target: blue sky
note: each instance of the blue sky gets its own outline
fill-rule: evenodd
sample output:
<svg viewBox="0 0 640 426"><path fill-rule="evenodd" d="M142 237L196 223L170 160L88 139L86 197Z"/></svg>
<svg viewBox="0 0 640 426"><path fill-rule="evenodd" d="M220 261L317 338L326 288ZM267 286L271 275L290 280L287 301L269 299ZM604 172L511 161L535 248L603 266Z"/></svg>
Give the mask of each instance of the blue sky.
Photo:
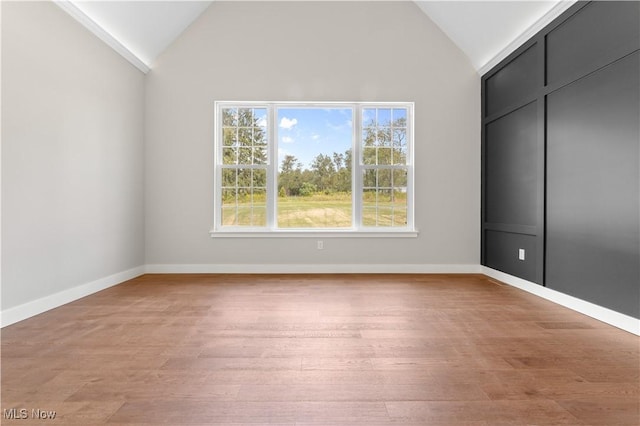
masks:
<svg viewBox="0 0 640 426"><path fill-rule="evenodd" d="M335 152L342 153L351 148L353 119L353 113L351 109L337 108L277 108L278 164L280 165L285 155L294 155L303 165L303 169L308 168L315 157L319 154L331 155Z"/></svg>

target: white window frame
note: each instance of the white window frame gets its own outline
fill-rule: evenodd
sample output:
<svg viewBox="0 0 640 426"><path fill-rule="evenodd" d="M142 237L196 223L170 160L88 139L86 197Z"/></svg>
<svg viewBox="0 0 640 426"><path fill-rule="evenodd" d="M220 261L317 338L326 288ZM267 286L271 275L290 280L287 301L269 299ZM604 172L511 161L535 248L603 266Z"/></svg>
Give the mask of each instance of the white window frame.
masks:
<svg viewBox="0 0 640 426"><path fill-rule="evenodd" d="M263 102L249 101L214 101L214 202L213 227L210 232L211 237L266 237L270 238L291 237L417 237L418 232L415 228L414 216L415 204L414 181L414 152L415 148L414 131L414 102L309 102L267 101ZM278 127L277 108L324 108L351 109L353 122L352 131L352 227L345 228L277 228L276 215L278 156ZM221 225L222 199L222 112L223 108L262 108L267 110L268 153L267 158L267 224L263 227ZM364 164L362 154L362 111L366 108L407 108L407 152L406 165L387 167L407 169L407 224L403 227L374 227L362 225L362 201Z"/></svg>

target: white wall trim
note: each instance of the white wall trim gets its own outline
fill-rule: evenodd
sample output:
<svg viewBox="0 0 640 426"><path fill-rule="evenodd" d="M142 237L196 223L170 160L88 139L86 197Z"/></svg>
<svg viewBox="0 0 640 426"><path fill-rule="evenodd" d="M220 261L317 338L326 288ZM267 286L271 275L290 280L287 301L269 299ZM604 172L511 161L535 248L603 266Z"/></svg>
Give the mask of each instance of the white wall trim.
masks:
<svg viewBox="0 0 640 426"><path fill-rule="evenodd" d="M486 267L482 267L484 274L497 280L568 308L608 324L637 335L640 335L640 320L595 304L565 294L532 282Z"/></svg>
<svg viewBox="0 0 640 426"><path fill-rule="evenodd" d="M66 0L53 0L55 4L75 19L92 33L141 71L146 74L150 71L150 67L129 50L126 47L94 21L90 18L70 1Z"/></svg>
<svg viewBox="0 0 640 426"><path fill-rule="evenodd" d="M278 274L297 273L315 274L326 273L405 273L428 274L483 274L507 284L631 333L640 336L640 320L516 277L481 265L465 264L342 264L267 264L260 265L251 264L151 264L137 267L50 295L0 312L0 326L4 327L66 304L147 273L227 273L231 274L244 273Z"/></svg>
<svg viewBox="0 0 640 426"><path fill-rule="evenodd" d="M532 37L573 5L578 0L563 0L558 3L537 21L523 32L523 33L510 43L495 56L478 69L478 74L482 76L500 62L513 52Z"/></svg>
<svg viewBox="0 0 640 426"><path fill-rule="evenodd" d="M333 231L321 230L269 230L259 231L261 230L244 231L240 230L234 231L221 229L209 231L212 238L316 238L320 239L327 238L417 238L419 233L417 230L400 230L396 229L381 231L356 231L348 230L344 231L340 230Z"/></svg>
<svg viewBox="0 0 640 426"><path fill-rule="evenodd" d="M249 273L272 274L305 273L309 274L332 273L440 273L447 274L451 273L460 274L481 273L481 265L465 264L384 264L152 264L145 267L145 273Z"/></svg>
<svg viewBox="0 0 640 426"><path fill-rule="evenodd" d="M4 327L66 304L134 278L144 274L145 266L140 266L124 271L81 285L32 301L23 304L0 312L0 326Z"/></svg>

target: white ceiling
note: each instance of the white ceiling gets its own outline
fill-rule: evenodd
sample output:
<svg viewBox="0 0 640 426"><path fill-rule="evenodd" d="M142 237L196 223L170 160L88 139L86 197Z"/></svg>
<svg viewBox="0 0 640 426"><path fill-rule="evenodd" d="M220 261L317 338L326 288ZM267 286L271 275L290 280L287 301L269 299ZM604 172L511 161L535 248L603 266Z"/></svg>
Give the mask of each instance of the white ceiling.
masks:
<svg viewBox="0 0 640 426"><path fill-rule="evenodd" d="M210 5L212 1L71 1L75 6L125 47L145 64L151 66L155 59Z"/></svg>
<svg viewBox="0 0 640 426"><path fill-rule="evenodd" d="M522 37L531 35L547 22L570 6L575 0L511 1L415 1L420 9L430 17L469 58L473 65L481 74L524 40ZM156 59L213 1L95 1L57 0L56 3L146 73Z"/></svg>
<svg viewBox="0 0 640 426"><path fill-rule="evenodd" d="M544 16L560 2L551 0L546 1L416 1L417 5L439 26L460 49L466 53L476 70L480 69Z"/></svg>

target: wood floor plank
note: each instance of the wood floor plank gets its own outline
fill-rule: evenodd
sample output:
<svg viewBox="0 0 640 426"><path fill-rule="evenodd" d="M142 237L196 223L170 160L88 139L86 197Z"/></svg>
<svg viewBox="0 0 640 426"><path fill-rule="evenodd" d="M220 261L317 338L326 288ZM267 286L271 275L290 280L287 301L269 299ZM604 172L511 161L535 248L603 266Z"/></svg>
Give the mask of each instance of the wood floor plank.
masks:
<svg viewBox="0 0 640 426"><path fill-rule="evenodd" d="M46 424L95 425L260 425L493 426L522 424L592 426L640 425L640 338L481 275L384 275L364 274L294 275L148 274L5 328L1 331L2 424L45 424L40 419L8 419L5 409L55 410L57 417Z"/></svg>
<svg viewBox="0 0 640 426"><path fill-rule="evenodd" d="M390 417L411 421L420 421L425 424L444 423L453 425L464 422L468 422L480 419L494 425L518 425L522 424L535 425L541 424L548 425L576 425L581 424L579 420L566 410L553 401L545 400L530 400L526 401L474 401L460 402L454 401L386 402Z"/></svg>
<svg viewBox="0 0 640 426"><path fill-rule="evenodd" d="M637 426L640 422L640 400L636 397L631 399L627 398L622 399L615 397L590 396L578 399L574 398L558 401L559 405L586 424L592 426L607 426L611 425L624 426Z"/></svg>

